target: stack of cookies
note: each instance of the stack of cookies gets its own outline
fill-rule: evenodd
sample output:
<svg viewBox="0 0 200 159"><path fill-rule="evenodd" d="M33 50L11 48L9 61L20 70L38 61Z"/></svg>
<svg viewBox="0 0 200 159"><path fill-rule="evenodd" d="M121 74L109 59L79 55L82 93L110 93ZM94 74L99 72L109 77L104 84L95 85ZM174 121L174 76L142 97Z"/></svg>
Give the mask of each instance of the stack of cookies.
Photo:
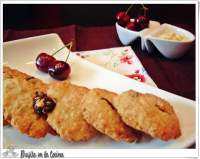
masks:
<svg viewBox="0 0 200 159"><path fill-rule="evenodd" d="M180 125L173 107L166 101L152 94L143 94L131 90L118 94L105 90L97 88L91 90L85 87L74 85L67 81L56 81L49 84L45 84L40 80L6 66L4 66L3 71L3 102L3 109L4 121L20 131L20 132L34 138L39 138L43 137L48 133L57 134L63 139L69 141L87 141L99 134L103 134L111 138L116 141L120 141L131 142L136 141L141 134L147 134L154 138L157 138L166 141L178 138L181 134ZM33 105L36 93L40 91L55 102L55 107L44 116L35 111ZM41 99L40 103L42 108L41 102L46 101Z"/></svg>

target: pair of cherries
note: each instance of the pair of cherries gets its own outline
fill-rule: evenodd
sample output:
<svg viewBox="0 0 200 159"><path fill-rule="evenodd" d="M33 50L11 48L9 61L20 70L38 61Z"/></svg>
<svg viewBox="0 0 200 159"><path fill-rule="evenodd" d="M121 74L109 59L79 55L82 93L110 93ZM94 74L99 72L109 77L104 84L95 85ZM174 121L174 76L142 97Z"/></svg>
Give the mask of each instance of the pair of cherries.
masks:
<svg viewBox="0 0 200 159"><path fill-rule="evenodd" d="M46 53L41 53L37 56L36 61L36 65L37 69L43 72L47 73L53 78L57 80L66 80L69 75L71 71L70 65L67 62L67 60L69 56L72 46L72 42L69 43L61 48L51 55L50 55ZM69 52L67 56L66 61L55 60L57 59L54 57L52 57L65 47L69 47Z"/></svg>
<svg viewBox="0 0 200 159"><path fill-rule="evenodd" d="M144 11L144 15L141 15L134 19L136 20L132 21L131 20L131 19L129 15L128 14L129 10L131 9L133 5L132 5L127 9L126 13L125 11L121 11L116 14L116 17L118 24L130 30L137 31L144 30L142 29L148 28L149 24L149 18L147 16L148 8L146 8L143 4L142 6Z"/></svg>

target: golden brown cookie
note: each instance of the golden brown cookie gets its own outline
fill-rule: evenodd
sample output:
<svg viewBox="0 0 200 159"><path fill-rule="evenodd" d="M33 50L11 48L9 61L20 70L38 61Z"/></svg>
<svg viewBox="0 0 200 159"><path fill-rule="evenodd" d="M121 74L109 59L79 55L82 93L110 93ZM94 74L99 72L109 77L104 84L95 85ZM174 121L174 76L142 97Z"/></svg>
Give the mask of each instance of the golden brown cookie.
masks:
<svg viewBox="0 0 200 159"><path fill-rule="evenodd" d="M171 139L175 139L181 135L181 132L179 122L174 110L172 106L166 101L154 95L150 94L142 94L131 90L123 93L116 97L115 97L114 101L114 105L118 112L121 116L123 121L128 125L136 129L148 134L152 136L152 137L159 138L166 141Z"/></svg>
<svg viewBox="0 0 200 159"><path fill-rule="evenodd" d="M41 91L45 92L47 87L41 80L35 78L14 69L12 69L4 65L3 70L3 104L3 114L6 121L21 132L31 137L36 138L44 137L48 132L51 129L46 121L46 120L39 116L34 112L33 105L33 97L35 96L35 92L37 91Z"/></svg>
<svg viewBox="0 0 200 159"><path fill-rule="evenodd" d="M80 103L83 96L88 92L88 88L73 85L66 81L62 82L54 82L50 84L47 93L47 95L55 100L57 104L55 108L52 112L48 114L47 122L53 127L60 136L62 138L69 141L85 141L90 139L94 137L97 133L97 131L83 119L82 113L82 109Z"/></svg>
<svg viewBox="0 0 200 159"><path fill-rule="evenodd" d="M117 112L114 108L112 102L113 96L114 98L117 94L100 89L92 89L89 93L85 95L81 103L83 106L83 115L86 121L94 127L99 131L104 134L117 141L121 141L132 142L136 139L135 135L132 129L125 125L121 119L121 118Z"/></svg>

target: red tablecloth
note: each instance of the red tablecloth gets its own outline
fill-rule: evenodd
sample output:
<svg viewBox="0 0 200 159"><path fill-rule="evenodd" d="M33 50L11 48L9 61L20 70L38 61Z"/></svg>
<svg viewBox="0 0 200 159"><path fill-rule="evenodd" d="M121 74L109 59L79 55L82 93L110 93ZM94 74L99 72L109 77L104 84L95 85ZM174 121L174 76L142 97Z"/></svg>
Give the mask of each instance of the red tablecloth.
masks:
<svg viewBox="0 0 200 159"><path fill-rule="evenodd" d="M139 58L149 74L158 86L160 88L167 91L195 100L195 44L182 59L175 60L171 60L167 59L162 56L156 51L152 55L146 52L142 52L138 45L137 41L132 47L138 57ZM56 33L60 36L64 43L66 43L73 40L75 44L73 50L81 51L84 50L100 49L114 47L118 46L122 46L119 40L114 26L94 27L83 27L75 25L71 25L65 27L48 29L34 30L19 31L11 30L5 30L3 33L3 40L8 41L23 38L51 33ZM189 26L182 25L182 27L191 30Z"/></svg>

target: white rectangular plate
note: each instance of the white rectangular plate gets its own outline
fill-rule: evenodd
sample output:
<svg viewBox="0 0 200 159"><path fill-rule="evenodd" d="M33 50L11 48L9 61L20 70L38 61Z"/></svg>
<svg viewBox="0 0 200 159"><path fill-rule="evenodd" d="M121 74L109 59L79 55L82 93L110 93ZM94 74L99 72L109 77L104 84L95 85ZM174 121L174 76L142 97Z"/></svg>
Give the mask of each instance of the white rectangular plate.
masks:
<svg viewBox="0 0 200 159"><path fill-rule="evenodd" d="M61 139L57 136L48 135L42 139L32 139L20 133L12 127L5 126L3 130L3 143L4 149L11 145L15 148L89 148L101 148L105 149L110 148L122 148L126 149L133 148L186 148L195 142L195 103L197 102L179 96L147 85L128 78L99 66L83 59L75 55L71 54L69 60L72 70L69 80L74 84L86 86L90 88L99 87L97 88L102 88L119 93L131 89L141 92L146 92L154 94L169 101L174 107L180 121L182 136L175 140L164 142L156 139L148 140L144 140L138 143L132 143L116 142L106 137L97 137L91 141L85 142L70 143ZM21 71L41 79L47 83L53 80L47 74L39 72L35 67L34 62L37 55L41 52L45 52L52 53L63 46L63 43L57 34L49 34L41 36L18 40L4 43L3 50L3 62L8 65ZM57 56L58 59L65 60L68 50L64 48Z"/></svg>

